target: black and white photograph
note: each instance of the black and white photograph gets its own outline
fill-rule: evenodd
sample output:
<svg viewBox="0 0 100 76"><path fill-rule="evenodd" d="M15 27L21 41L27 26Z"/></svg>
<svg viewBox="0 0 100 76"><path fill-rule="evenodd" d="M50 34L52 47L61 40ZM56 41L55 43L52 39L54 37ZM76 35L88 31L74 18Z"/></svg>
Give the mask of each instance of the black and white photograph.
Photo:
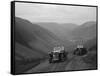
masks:
<svg viewBox="0 0 100 76"><path fill-rule="evenodd" d="M13 41L14 39L13 47L14 47L12 51L13 53L13 61L11 62L14 62L12 66L14 67L14 74L28 74L41 73L60 72L78 71L89 70L97 70L97 45L97 25L98 27L97 18L97 7L95 6L76 5L66 4L46 3L40 3L32 2L34 3L28 2L19 2L15 1L12 5L14 5L13 7L14 9L12 10L14 14L12 15L14 15L13 20L12 18L14 24L11 25L15 28L13 28Z"/></svg>

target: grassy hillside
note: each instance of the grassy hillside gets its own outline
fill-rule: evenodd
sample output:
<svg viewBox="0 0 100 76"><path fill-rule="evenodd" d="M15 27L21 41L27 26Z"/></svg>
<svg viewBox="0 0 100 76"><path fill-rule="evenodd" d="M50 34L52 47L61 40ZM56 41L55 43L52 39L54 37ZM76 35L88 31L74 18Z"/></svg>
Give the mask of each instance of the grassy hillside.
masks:
<svg viewBox="0 0 100 76"><path fill-rule="evenodd" d="M84 45L88 50L88 54L84 57L83 56L83 61L88 64L90 65L90 69L97 69L97 45L98 47L97 42L97 38L95 37L87 41Z"/></svg>
<svg viewBox="0 0 100 76"><path fill-rule="evenodd" d="M36 24L34 24L30 22L27 20L20 18L16 17L15 20L15 53L16 67L16 69L17 67L16 72L19 73L25 70L25 69L28 70L26 69L32 67L30 66L35 66L39 64L41 60L46 59L44 58L49 55L47 53L50 51L52 51L53 47L55 47L55 45L62 43L53 33L48 31L48 30L41 27ZM23 69L22 67L23 65Z"/></svg>
<svg viewBox="0 0 100 76"><path fill-rule="evenodd" d="M94 38L87 40L84 44L84 46L90 49L90 50L94 48L96 49L97 43L97 37L94 37Z"/></svg>
<svg viewBox="0 0 100 76"><path fill-rule="evenodd" d="M97 27L96 22L90 21L91 22L87 22L81 25L72 31L70 34L71 37L69 38L76 39L78 40L79 39L88 39L92 38L96 36L96 32L97 28L95 27Z"/></svg>
<svg viewBox="0 0 100 76"><path fill-rule="evenodd" d="M38 52L39 53L40 51L41 54L45 54L45 52L49 51L47 50L49 46L50 48L52 46L53 48L53 44L56 40L56 43L58 43L56 39L52 33L51 33L47 30L35 24L33 24L26 20L19 18L16 17L16 21L15 25L16 23L15 30L15 35L16 39L15 37L16 41L17 42L33 50L34 51ZM41 49L38 48L41 47Z"/></svg>

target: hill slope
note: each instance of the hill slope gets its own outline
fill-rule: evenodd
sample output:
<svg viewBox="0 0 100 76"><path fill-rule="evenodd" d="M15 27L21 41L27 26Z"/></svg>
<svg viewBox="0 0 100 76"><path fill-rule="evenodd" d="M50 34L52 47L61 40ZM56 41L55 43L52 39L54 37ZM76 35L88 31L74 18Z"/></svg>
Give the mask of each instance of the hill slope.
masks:
<svg viewBox="0 0 100 76"><path fill-rule="evenodd" d="M26 20L16 17L15 20L15 25L16 23L15 28L15 35L16 47L21 48L23 45L23 48L24 46L23 51L25 47L26 48L31 49L31 52L29 53L35 53L32 55L36 54L38 58L39 55L40 57L47 54L49 50L50 52L55 45L60 43L59 39L57 39L55 35L47 30L35 24L33 24L30 22ZM19 52L20 53L21 53L20 49ZM18 49L17 52L18 54ZM26 51L28 52L28 50ZM26 54L28 55L28 53Z"/></svg>
<svg viewBox="0 0 100 76"><path fill-rule="evenodd" d="M88 39L92 38L96 36L96 29L97 31L96 26L97 28L96 22L90 21L91 22L87 22L81 25L75 29L70 33L71 38L74 39Z"/></svg>
<svg viewBox="0 0 100 76"><path fill-rule="evenodd" d="M60 42L60 39L56 37L53 33L42 27L36 24L34 24L30 22L27 20L21 18L15 17L15 57L16 65L15 63L16 70L15 68L16 72L17 73L21 73L39 64L41 60L42 61L48 56L48 52L53 50L53 46L54 47L58 44L63 44L61 40Z"/></svg>
<svg viewBox="0 0 100 76"><path fill-rule="evenodd" d="M68 33L77 27L77 25L75 24L70 23L66 23L62 24L54 23L50 22L52 23L49 22L47 23L35 23L47 29L52 32L61 39L65 41L66 39L67 41L68 36L66 35L70 34Z"/></svg>

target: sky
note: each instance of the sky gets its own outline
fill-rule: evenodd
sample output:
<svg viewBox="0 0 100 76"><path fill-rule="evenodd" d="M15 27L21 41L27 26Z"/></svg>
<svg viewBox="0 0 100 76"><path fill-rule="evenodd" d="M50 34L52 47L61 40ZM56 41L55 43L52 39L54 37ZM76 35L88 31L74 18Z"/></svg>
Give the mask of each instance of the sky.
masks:
<svg viewBox="0 0 100 76"><path fill-rule="evenodd" d="M28 3L22 3L16 2L15 5L15 16L18 17L26 19L32 22L49 22L64 23L74 23L79 25L84 23L88 21L96 21L96 8L94 7L88 7L78 6L62 5L58 5L44 4Z"/></svg>

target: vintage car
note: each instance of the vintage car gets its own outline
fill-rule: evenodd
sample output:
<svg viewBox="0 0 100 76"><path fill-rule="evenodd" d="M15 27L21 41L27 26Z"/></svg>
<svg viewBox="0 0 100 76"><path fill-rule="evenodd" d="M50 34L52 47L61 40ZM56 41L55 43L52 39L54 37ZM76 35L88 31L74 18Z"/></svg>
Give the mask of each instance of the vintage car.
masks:
<svg viewBox="0 0 100 76"><path fill-rule="evenodd" d="M86 55L88 51L85 47L82 46L84 45L77 45L77 49L76 47L73 53L74 55L81 56Z"/></svg>
<svg viewBox="0 0 100 76"><path fill-rule="evenodd" d="M58 62L65 61L66 57L66 53L64 49L64 47L54 47L53 51L49 53L49 62L51 63Z"/></svg>

